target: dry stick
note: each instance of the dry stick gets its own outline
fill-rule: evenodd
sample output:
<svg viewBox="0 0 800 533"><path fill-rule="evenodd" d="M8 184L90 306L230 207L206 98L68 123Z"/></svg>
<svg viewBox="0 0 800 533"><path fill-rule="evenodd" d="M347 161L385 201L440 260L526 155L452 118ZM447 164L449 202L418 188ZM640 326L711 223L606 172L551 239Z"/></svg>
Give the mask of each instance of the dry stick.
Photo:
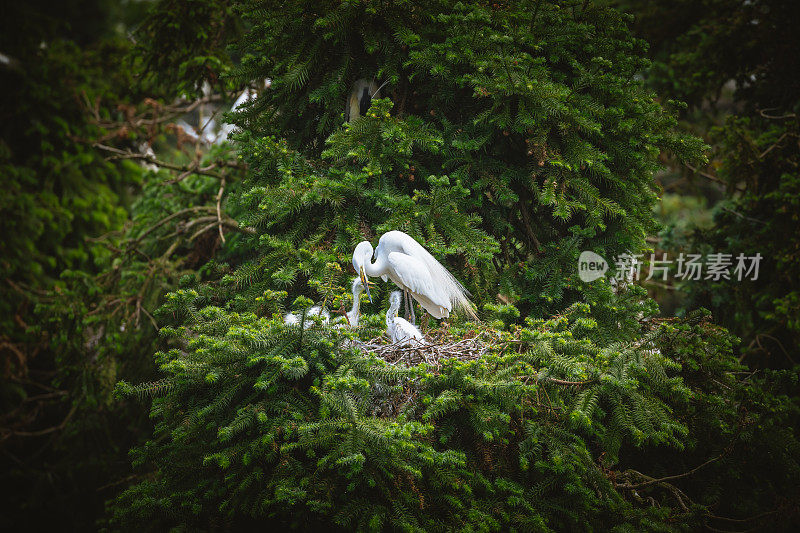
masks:
<svg viewBox="0 0 800 533"><path fill-rule="evenodd" d="M193 241L202 234L209 230L211 230L215 228L218 224L215 219L215 221L214 222L205 226L192 235L189 239L188 242L192 242Z"/></svg>
<svg viewBox="0 0 800 533"><path fill-rule="evenodd" d="M92 310L87 312L85 316L90 316L95 314L99 312L112 305L123 302L122 298L116 298L107 302L102 306L98 306Z"/></svg>
<svg viewBox="0 0 800 533"><path fill-rule="evenodd" d="M1 415L0 416L0 420L11 420L21 412L24 408L26 403L35 402L42 402L51 399L68 395L67 391L55 391L57 392L48 393L23 399L23 401L16 408ZM40 404L34 407L36 413L40 410Z"/></svg>
<svg viewBox="0 0 800 533"><path fill-rule="evenodd" d="M32 380L28 379L21 378L17 378L10 376L8 380L21 385L25 385L34 386L45 390L54 392L58 390L48 385L36 382Z"/></svg>
<svg viewBox="0 0 800 533"><path fill-rule="evenodd" d="M724 521L741 523L744 522L748 522L774 514L780 512L780 509L773 509L775 510L763 512L753 516L742 519L737 519L725 517L714 515L709 513L708 516L710 518L716 519Z"/></svg>
<svg viewBox="0 0 800 533"><path fill-rule="evenodd" d="M57 390L59 391L32 396L23 399L23 403L38 401L64 396L68 394L67 391L61 390Z"/></svg>
<svg viewBox="0 0 800 533"><path fill-rule="evenodd" d="M146 111L139 115L133 117L129 120L123 121L135 127L144 126L148 126L169 121L177 117L190 113L200 105L217 101L223 101L222 95L212 95L212 96L196 100L188 105L175 104L159 107L167 113L151 119L147 119L143 117L149 113ZM109 121L104 121L98 118L95 124L105 129L118 126L119 122ZM99 110L99 100L97 104Z"/></svg>
<svg viewBox="0 0 800 533"><path fill-rule="evenodd" d="M716 176L709 173L701 170L695 167L690 164L685 162L684 165L692 171L703 177L712 181L720 184L724 186L728 185L725 181ZM734 187L734 189L741 192L745 190Z"/></svg>
<svg viewBox="0 0 800 533"><path fill-rule="evenodd" d="M761 153L758 157L758 159L762 159L765 156L771 151L778 146L778 145L788 134L788 132L784 132L775 142L774 144L773 144Z"/></svg>
<svg viewBox="0 0 800 533"><path fill-rule="evenodd" d="M203 134L204 131L215 117L219 114L221 108L217 108L209 117L205 124L201 127L198 131L199 134Z"/></svg>
<svg viewBox="0 0 800 533"><path fill-rule="evenodd" d="M197 170L199 166L199 162L197 160L193 160L191 164L189 164L187 170L178 175L177 177L167 181L165 185L173 185L182 181L186 178L192 174Z"/></svg>
<svg viewBox="0 0 800 533"><path fill-rule="evenodd" d="M750 217L744 215L724 206L721 206L721 209L743 219L763 225L767 225L767 223L763 221Z"/></svg>
<svg viewBox="0 0 800 533"><path fill-rule="evenodd" d="M557 384L573 386L583 385L588 384L593 382L595 380L573 381L567 381L549 377L545 376L543 379Z"/></svg>
<svg viewBox="0 0 800 533"><path fill-rule="evenodd" d="M718 529L714 527L709 526L705 521L703 524L705 528L716 533L751 533L754 531L758 531L762 529L758 526L740 531L734 531L731 529Z"/></svg>
<svg viewBox="0 0 800 533"><path fill-rule="evenodd" d="M224 176L221 181L220 187L216 199L216 207L217 217L218 223L219 233L222 243L225 243L225 239L223 231L223 225L221 213L221 200L225 186L226 180Z"/></svg>
<svg viewBox="0 0 800 533"><path fill-rule="evenodd" d="M158 331L159 327L156 321L152 315L143 307L141 309L151 322L155 330Z"/></svg>
<svg viewBox="0 0 800 533"><path fill-rule="evenodd" d="M200 167L196 161L189 165L178 165L162 161L152 156L119 149L99 143L95 143L91 146L117 155L108 158L109 161L113 160L126 159L143 160L161 167L180 172L186 173L187 176L193 173L213 177L220 180L224 179L224 175L216 172L212 172L210 168L216 168L215 163L206 167Z"/></svg>
<svg viewBox="0 0 800 533"><path fill-rule="evenodd" d="M147 277L136 297L136 317L135 324L138 328L140 317L140 313L143 312L150 320L156 331L159 329L155 320L142 304L144 297L145 290L153 280L155 273L155 269L156 265L151 260L150 265L151 265L148 271Z"/></svg>
<svg viewBox="0 0 800 533"><path fill-rule="evenodd" d="M765 333L760 333L756 335L756 339L762 336L772 340L776 342L781 349L784 354L789 360L793 365L796 364L794 360L787 351L779 339L769 334ZM759 342L759 346L763 349L763 347Z"/></svg>
<svg viewBox="0 0 800 533"><path fill-rule="evenodd" d="M689 476L709 464L718 460L722 457L727 454L729 450L726 449L723 453L715 457L684 473L660 478L654 478L633 470L631 471L645 478L649 478L649 480L638 484L623 484L617 485L618 488L627 489L634 489L658 483L662 483L666 481L678 479Z"/></svg>
<svg viewBox="0 0 800 533"><path fill-rule="evenodd" d="M771 115L766 114L765 111L768 111L778 109L776 106L772 108L767 108L759 110L759 114L763 117L767 119L776 120L780 120L790 118L795 118L798 116L794 113L790 113L779 116Z"/></svg>
<svg viewBox="0 0 800 533"><path fill-rule="evenodd" d="M158 260L159 261L165 261L172 255L179 245L181 241L181 239L176 239L165 252Z"/></svg>
<svg viewBox="0 0 800 533"><path fill-rule="evenodd" d="M140 474L133 474L121 479L104 485L96 489L96 492L100 492L104 490L127 482L134 479L138 478Z"/></svg>
<svg viewBox="0 0 800 533"><path fill-rule="evenodd" d="M74 404L65 418L63 419L61 423L55 426L41 430L29 432L25 431L19 431L3 428L2 431L7 432L6 438L11 435L25 437L32 437L41 436L58 431L64 428L77 409L77 404Z"/></svg>

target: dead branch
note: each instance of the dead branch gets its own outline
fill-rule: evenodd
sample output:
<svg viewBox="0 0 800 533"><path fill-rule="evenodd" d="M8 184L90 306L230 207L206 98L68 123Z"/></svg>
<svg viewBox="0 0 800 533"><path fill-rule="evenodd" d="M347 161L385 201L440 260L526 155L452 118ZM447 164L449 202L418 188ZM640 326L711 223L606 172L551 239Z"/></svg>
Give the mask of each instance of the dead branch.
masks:
<svg viewBox="0 0 800 533"><path fill-rule="evenodd" d="M115 154L107 159L108 161L125 159L142 160L159 167L183 173L183 178L179 177L171 182L174 183L192 174L206 175L221 180L225 178L224 175L211 170L219 166L215 163L201 168L197 162L187 165L179 165L162 161L148 154L138 153L128 150L123 150L99 143L94 143L93 147Z"/></svg>
<svg viewBox="0 0 800 533"><path fill-rule="evenodd" d="M224 176L221 181L219 190L216 197L216 209L218 224L220 238L222 243L225 243L225 239L223 231L223 223L221 211L221 201L223 194L226 182Z"/></svg>
<svg viewBox="0 0 800 533"><path fill-rule="evenodd" d="M706 461L698 466L686 472L680 474L658 478L654 478L633 470L626 470L623 474L630 472L634 473L642 478L646 479L646 481L635 484L626 483L617 485L617 488L626 489L634 489L665 482L690 476L704 467L718 460L728 453L729 449L726 449L723 453Z"/></svg>
<svg viewBox="0 0 800 533"><path fill-rule="evenodd" d="M767 108L759 110L759 114L764 118L771 120L780 120L792 118L796 118L798 116L794 113L787 113L783 115L770 115L765 112L770 111L778 109L776 106L772 108Z"/></svg>
<svg viewBox="0 0 800 533"><path fill-rule="evenodd" d="M10 436L31 437L43 436L63 429L77 410L77 404L74 404L71 409L62 422L55 426L48 428L31 432L14 430L9 428L0 428L0 432L3 432L2 441L10 437Z"/></svg>
<svg viewBox="0 0 800 533"><path fill-rule="evenodd" d="M784 132L775 142L761 153L758 157L760 160L764 157L771 151L778 146L781 141L788 136L788 132Z"/></svg>

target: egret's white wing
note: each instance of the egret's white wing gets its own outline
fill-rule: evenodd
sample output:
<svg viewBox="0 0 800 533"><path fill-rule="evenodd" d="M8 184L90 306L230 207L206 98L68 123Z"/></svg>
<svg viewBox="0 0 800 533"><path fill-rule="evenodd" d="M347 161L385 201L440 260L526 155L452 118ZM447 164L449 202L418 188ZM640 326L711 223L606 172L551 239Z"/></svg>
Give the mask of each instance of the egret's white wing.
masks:
<svg viewBox="0 0 800 533"><path fill-rule="evenodd" d="M450 300L448 296L435 281L426 265L417 258L398 252L393 252L388 254L387 259L393 274L409 291L418 295L423 295L434 304L448 310L451 309Z"/></svg>
<svg viewBox="0 0 800 533"><path fill-rule="evenodd" d="M456 278L429 253L425 248L409 235L399 231L389 231L381 237L381 241L385 241L390 250L399 251L420 261L426 266L438 291L445 294L448 302L447 309L460 308L471 316L477 318L472 304L469 299L470 294Z"/></svg>
<svg viewBox="0 0 800 533"><path fill-rule="evenodd" d="M194 142L201 138L197 131L190 125L185 121L181 119L175 122L175 126L176 125L183 129L184 134L190 137Z"/></svg>

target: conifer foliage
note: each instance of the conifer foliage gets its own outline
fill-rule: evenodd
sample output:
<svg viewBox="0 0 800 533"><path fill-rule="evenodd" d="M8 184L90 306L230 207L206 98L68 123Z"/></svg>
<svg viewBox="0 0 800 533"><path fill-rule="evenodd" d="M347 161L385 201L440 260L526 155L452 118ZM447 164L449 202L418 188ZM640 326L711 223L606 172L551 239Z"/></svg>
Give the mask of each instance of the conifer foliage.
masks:
<svg viewBox="0 0 800 533"><path fill-rule="evenodd" d="M733 339L700 312L683 320L650 320L653 309L636 288L580 284L573 274L579 251L588 248L607 256L643 249L656 197L651 179L661 150L671 150L679 157L700 158L700 141L674 132L675 119L634 78L643 65L642 43L630 37L623 15L587 2L358 2L240 3L249 31L237 46L242 63L234 73L244 81L271 77L274 85L235 117L241 129L236 141L248 174L228 206L248 231L230 242L232 262L215 266L218 278L171 293L160 313L164 348L157 356L164 379L141 385L118 384L118 393L152 399L153 439L132 453L142 477L110 505L110 525L117 529L230 528L269 524L304 529L443 531L570 530L675 530L776 511L796 492L789 481L798 468L797 405L788 392L798 378L791 370L753 377L732 355ZM356 343L381 334L380 288L356 331L317 321L308 329L283 324L286 303L304 321L312 303L342 309L352 247L389 229L401 229L418 239L470 287L485 312L483 324L454 319L444 338L480 337L488 348L478 360L453 358L414 365L390 364ZM386 86L364 117L343 122L344 101L354 80L373 77ZM768 486L753 490L752 454L761 454L761 467L775 473ZM783 428L779 453L761 438L768 427ZM775 391L771 406L760 391Z"/></svg>
<svg viewBox="0 0 800 533"><path fill-rule="evenodd" d="M502 279L504 293L522 300L523 311L556 312L575 299L582 288L563 266L574 264L583 248L608 256L643 248L645 234L654 228L650 210L657 197L651 179L661 150L673 151L680 158L699 158L700 141L674 132L675 120L634 77L646 64L643 42L632 37L621 13L589 3L539 1L531 8L526 1L495 4L452 2L366 2L298 3L285 10L267 1L244 9L254 26L240 46L243 60L237 74L243 80L274 77L273 90L264 93L239 119L242 127L259 135L275 134L312 157L326 149L328 141L340 158L353 150L358 170L368 158L380 173L381 180L412 190L429 190L428 175L447 175L450 183L469 190L462 203L467 212L481 217L478 228L493 238L500 250L490 270L492 279ZM368 124L351 124L357 143L335 146L348 138L340 132L345 101L354 80L373 77L394 103L392 121L410 126L436 138L436 150L418 150L409 165L384 166L374 160L380 156L363 137L371 134ZM391 131L383 130L379 143L404 145Z"/></svg>
<svg viewBox="0 0 800 533"><path fill-rule="evenodd" d="M246 526L264 520L305 529L337 526L345 529L442 531L456 529L503 530L511 529L554 530L632 526L637 530L698 525L716 516L707 510L727 489L706 478L683 490L667 481L689 462L726 464L714 473L724 477L726 469L752 483L742 466L753 457L751 449L762 450L761 467L790 469L780 487L792 491L789 479L798 472L797 442L789 432L781 437L786 451L770 446L762 433L797 419L797 408L785 399L774 406L779 414L765 414L760 390L789 387L790 374L776 374L755 386L730 353L732 339L700 314L687 320L658 323L636 341L600 346L591 341L597 327L585 305L577 305L551 320L527 320L525 325L484 330L494 341L488 353L476 361L442 360L440 365L394 366L347 344L352 333L319 325L306 329L285 326L279 314L271 318L228 312L212 305L197 311L198 292L187 290L172 294L168 310L193 316L186 327L163 329L176 348L157 354L166 378L149 384L119 386L120 393L152 397L156 437L134 453L135 463L155 466L156 472L124 493L115 503L112 524L120 528L220 525ZM759 494L744 507L758 506L776 494ZM476 334L465 327L451 332L458 337ZM299 298L300 309L312 302Z"/></svg>

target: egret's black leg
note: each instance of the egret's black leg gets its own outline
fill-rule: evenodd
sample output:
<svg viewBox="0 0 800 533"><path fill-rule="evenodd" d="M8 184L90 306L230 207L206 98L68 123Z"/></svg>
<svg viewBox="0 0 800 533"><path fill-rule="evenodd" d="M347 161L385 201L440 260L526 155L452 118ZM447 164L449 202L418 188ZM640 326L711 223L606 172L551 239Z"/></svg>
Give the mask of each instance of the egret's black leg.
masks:
<svg viewBox="0 0 800 533"><path fill-rule="evenodd" d="M414 302L410 297L409 299L409 304L411 311L411 323L416 326L415 322L414 303Z"/></svg>
<svg viewBox="0 0 800 533"><path fill-rule="evenodd" d="M403 293L403 297L405 314L406 319L410 319L409 299L410 300L408 291L404 289Z"/></svg>

